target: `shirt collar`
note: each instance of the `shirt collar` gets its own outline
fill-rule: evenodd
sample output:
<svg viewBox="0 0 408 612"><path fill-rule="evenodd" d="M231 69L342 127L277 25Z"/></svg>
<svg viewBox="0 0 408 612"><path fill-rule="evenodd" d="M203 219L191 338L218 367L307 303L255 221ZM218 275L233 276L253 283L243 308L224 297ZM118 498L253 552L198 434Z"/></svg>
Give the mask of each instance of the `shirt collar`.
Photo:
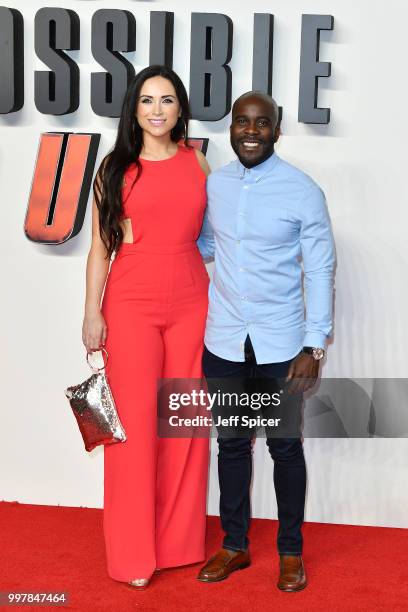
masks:
<svg viewBox="0 0 408 612"><path fill-rule="evenodd" d="M271 156L261 163L249 169L244 166L237 158L236 162L236 166L240 179L244 179L246 177L251 177L256 183L266 174L273 170L277 163L279 159L275 151Z"/></svg>

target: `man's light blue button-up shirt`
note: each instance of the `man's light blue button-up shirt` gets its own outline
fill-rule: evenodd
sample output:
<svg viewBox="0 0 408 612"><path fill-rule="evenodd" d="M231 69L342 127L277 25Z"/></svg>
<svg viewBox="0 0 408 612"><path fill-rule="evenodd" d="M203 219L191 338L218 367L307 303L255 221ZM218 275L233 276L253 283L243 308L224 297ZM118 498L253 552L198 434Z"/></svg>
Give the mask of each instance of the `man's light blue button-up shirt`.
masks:
<svg viewBox="0 0 408 612"><path fill-rule="evenodd" d="M237 160L209 175L207 182L208 204L198 245L205 260L214 257L215 261L213 277L209 289L209 309L204 343L212 353L230 361L244 361L244 342L249 333L258 364L286 361L296 356L303 346L324 347L332 328L333 275L335 258L332 231L323 192L309 176L274 154L255 168L247 169Z"/></svg>

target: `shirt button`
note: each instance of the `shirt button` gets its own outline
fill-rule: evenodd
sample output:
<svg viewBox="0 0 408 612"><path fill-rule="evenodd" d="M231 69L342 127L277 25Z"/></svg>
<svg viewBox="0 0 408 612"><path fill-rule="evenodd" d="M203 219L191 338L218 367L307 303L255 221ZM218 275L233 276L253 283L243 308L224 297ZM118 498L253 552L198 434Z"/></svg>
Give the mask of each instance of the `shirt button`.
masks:
<svg viewBox="0 0 408 612"><path fill-rule="evenodd" d="M241 296L241 300L246 300L247 298L247 296Z"/></svg>
<svg viewBox="0 0 408 612"><path fill-rule="evenodd" d="M248 185L244 185L243 189L247 189L250 187Z"/></svg>
<svg viewBox="0 0 408 612"><path fill-rule="evenodd" d="M243 266L242 268L241 266L239 269L240 272L243 272L244 270Z"/></svg>

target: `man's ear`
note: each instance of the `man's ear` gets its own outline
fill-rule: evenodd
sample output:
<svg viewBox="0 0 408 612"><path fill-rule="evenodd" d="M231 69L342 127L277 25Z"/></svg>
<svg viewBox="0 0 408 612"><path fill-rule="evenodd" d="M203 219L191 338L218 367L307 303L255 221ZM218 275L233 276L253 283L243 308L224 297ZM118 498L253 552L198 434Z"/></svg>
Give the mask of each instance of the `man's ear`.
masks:
<svg viewBox="0 0 408 612"><path fill-rule="evenodd" d="M276 143L281 135L280 124L278 124L275 129L274 136L274 142Z"/></svg>

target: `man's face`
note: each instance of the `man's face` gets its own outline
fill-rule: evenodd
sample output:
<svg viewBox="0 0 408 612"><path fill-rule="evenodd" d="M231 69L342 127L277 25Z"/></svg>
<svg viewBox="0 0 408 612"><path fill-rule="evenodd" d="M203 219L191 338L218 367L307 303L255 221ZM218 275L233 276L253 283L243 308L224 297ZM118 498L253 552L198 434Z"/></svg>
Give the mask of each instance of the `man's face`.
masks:
<svg viewBox="0 0 408 612"><path fill-rule="evenodd" d="M254 95L243 99L237 102L233 110L232 121L230 128L230 136L231 146L242 164L248 168L255 166L261 163L271 156L274 151L274 145L279 135L279 129L277 126L277 118L272 104L258 96Z"/></svg>

